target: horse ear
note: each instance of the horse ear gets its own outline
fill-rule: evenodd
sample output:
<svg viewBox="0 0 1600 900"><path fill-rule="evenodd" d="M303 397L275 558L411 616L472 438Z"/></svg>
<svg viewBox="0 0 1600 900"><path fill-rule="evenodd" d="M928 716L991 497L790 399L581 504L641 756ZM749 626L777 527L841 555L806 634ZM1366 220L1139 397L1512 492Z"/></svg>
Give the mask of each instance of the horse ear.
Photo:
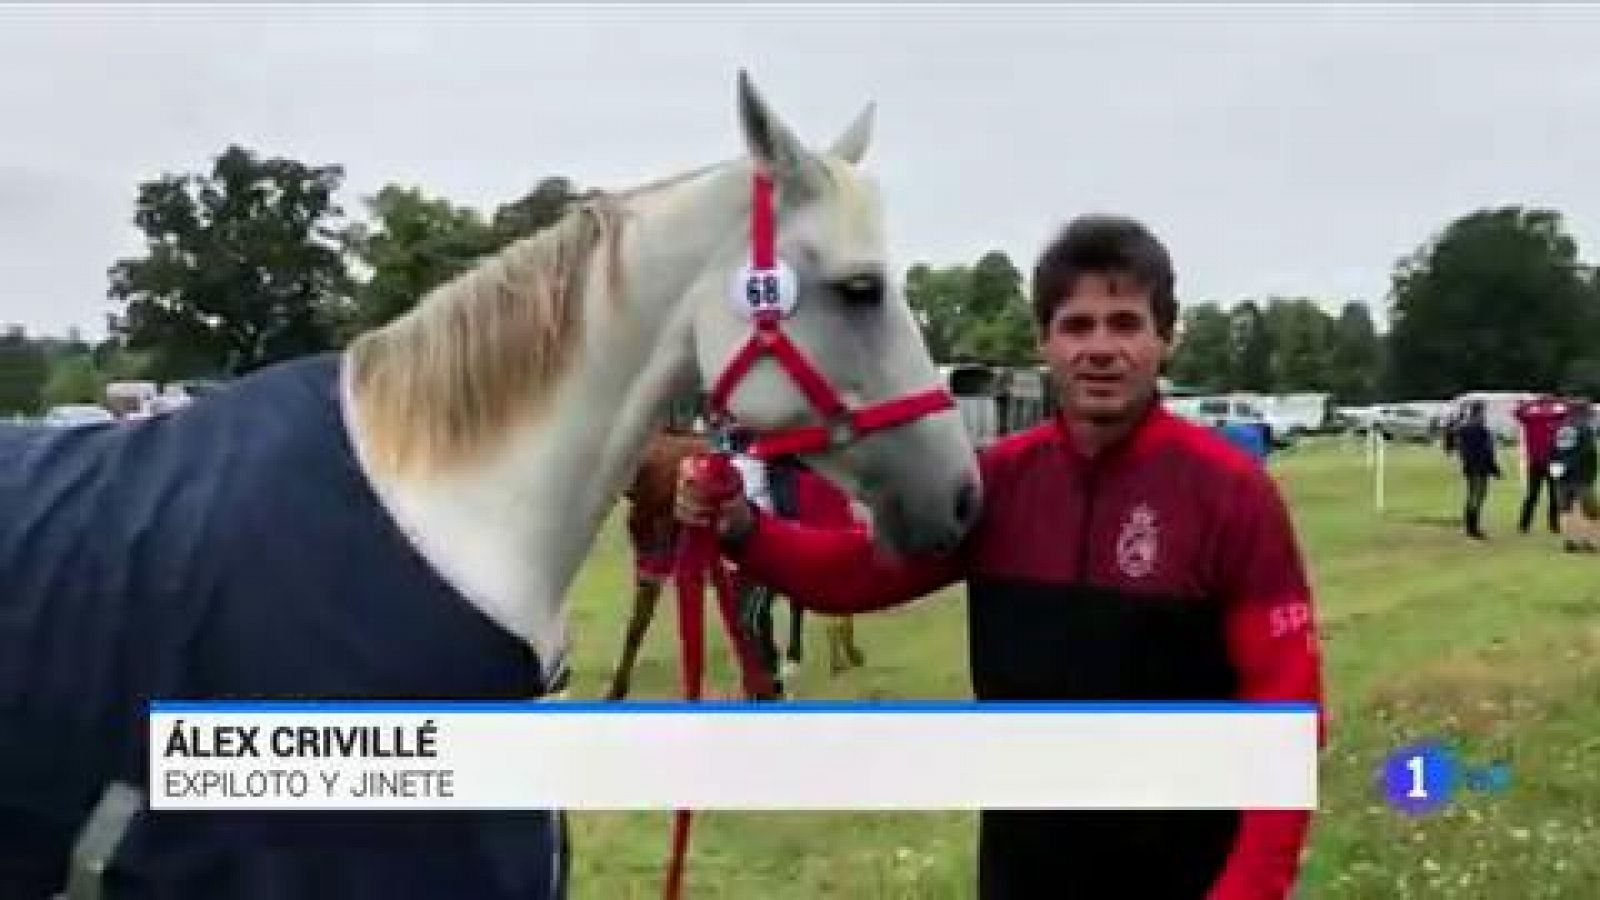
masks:
<svg viewBox="0 0 1600 900"><path fill-rule="evenodd" d="M832 143L829 153L854 165L859 165L865 156L871 140L874 122L876 104L869 102L842 134Z"/></svg>
<svg viewBox="0 0 1600 900"><path fill-rule="evenodd" d="M747 72L740 69L738 81L738 92L740 120L749 152L756 162L780 184L796 185L805 183L814 173L816 163L811 154L783 122L773 113L755 88Z"/></svg>

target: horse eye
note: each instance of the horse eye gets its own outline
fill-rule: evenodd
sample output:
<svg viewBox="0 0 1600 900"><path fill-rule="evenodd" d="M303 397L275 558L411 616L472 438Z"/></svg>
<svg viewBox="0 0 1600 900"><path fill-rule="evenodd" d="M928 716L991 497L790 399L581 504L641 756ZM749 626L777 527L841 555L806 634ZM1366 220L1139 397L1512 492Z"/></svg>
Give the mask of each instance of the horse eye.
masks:
<svg viewBox="0 0 1600 900"><path fill-rule="evenodd" d="M833 281L831 287L842 299L846 305L866 307L882 305L884 295L884 279L876 274L861 274Z"/></svg>

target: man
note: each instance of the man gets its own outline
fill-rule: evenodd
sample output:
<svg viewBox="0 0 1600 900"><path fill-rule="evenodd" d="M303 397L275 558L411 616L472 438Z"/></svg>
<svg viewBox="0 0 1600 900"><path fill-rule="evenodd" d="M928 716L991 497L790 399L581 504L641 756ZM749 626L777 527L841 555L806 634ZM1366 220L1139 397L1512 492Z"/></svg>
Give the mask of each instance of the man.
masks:
<svg viewBox="0 0 1600 900"><path fill-rule="evenodd" d="M1454 426L1454 445L1458 453L1462 472L1467 487L1463 518L1463 524L1467 535L1479 540L1487 539L1481 528L1481 512L1487 496L1489 479L1502 477L1495 453L1494 439L1486 424L1485 405L1481 399L1473 399L1466 404L1461 421Z"/></svg>
<svg viewBox="0 0 1600 900"><path fill-rule="evenodd" d="M1569 415L1567 405L1559 398L1547 394L1518 405L1513 414L1521 426L1526 469L1526 487L1519 520L1519 531L1525 534L1529 531L1542 491L1547 488L1547 527L1551 533L1560 533L1558 505L1555 483L1549 472L1555 434Z"/></svg>
<svg viewBox="0 0 1600 900"><path fill-rule="evenodd" d="M985 500L981 519L960 549L943 557L891 560L879 556L865 528L819 530L754 512L736 498L716 512L708 508L692 467L684 467L679 492L680 519L700 524L716 513L726 549L754 574L822 613L867 612L906 602L960 580L968 582L969 646L974 692L981 701L1320 701L1321 692L1311 597L1290 518L1268 472L1207 429L1167 414L1157 399L1157 374L1170 348L1177 307L1168 252L1140 223L1117 217L1093 216L1074 220L1044 251L1033 276L1033 304L1044 356L1061 390L1062 409L1055 420L1000 440L980 456ZM1282 898L1291 892L1310 816L1302 811L988 811L981 815L978 855L981 900L1030 900L1035 897Z"/></svg>
<svg viewBox="0 0 1600 900"><path fill-rule="evenodd" d="M1558 431L1553 443L1549 473L1554 480L1557 498L1556 503L1562 517L1561 530L1565 537L1564 548L1569 553L1579 552L1594 553L1598 550L1594 532L1596 519L1600 519L1600 502L1597 498L1595 485L1600 463L1597 459L1596 438L1590 404L1586 401L1571 403L1567 421Z"/></svg>

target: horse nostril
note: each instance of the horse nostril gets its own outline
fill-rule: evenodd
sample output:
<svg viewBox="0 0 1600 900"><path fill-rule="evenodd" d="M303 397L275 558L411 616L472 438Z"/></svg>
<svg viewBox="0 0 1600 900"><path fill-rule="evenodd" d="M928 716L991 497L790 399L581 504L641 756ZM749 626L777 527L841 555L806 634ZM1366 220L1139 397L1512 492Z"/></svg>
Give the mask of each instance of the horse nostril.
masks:
<svg viewBox="0 0 1600 900"><path fill-rule="evenodd" d="M963 529L969 526L978 512L979 502L979 489L976 482L969 480L960 487L956 494L954 511L956 521Z"/></svg>

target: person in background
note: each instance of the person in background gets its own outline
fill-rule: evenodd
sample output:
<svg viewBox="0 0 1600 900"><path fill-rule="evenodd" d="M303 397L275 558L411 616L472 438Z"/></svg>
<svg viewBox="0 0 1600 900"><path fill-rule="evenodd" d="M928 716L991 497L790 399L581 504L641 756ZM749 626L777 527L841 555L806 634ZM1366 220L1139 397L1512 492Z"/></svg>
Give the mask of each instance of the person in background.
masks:
<svg viewBox="0 0 1600 900"><path fill-rule="evenodd" d="M1567 420L1556 433L1549 469L1550 476L1554 479L1562 521L1561 532L1565 535L1564 548L1567 552L1595 553L1597 549L1595 533L1596 520L1600 520L1600 501L1596 495L1596 479L1600 464L1597 460L1596 432L1591 405L1586 400L1570 403Z"/></svg>
<svg viewBox="0 0 1600 900"><path fill-rule="evenodd" d="M1466 497L1462 523L1468 535L1479 540L1487 539L1481 528L1482 509L1487 497L1489 480L1503 476L1496 460L1493 436L1486 424L1486 412L1483 400L1473 399L1465 405L1462 417L1453 427L1453 443L1460 460L1461 471L1466 483Z"/></svg>
<svg viewBox="0 0 1600 900"><path fill-rule="evenodd" d="M772 622L771 609L776 593L773 588L753 578L735 563L737 599L740 629L758 656L761 665L771 681L772 694L765 696L753 696L748 699L760 701L776 701L785 697L785 686L778 668L777 653L772 637ZM782 486L784 479L781 474L774 478L774 472L767 462L753 455L749 449L754 436L747 431L737 430L729 436L729 450L732 462L741 477L745 499L756 508L770 514L779 512L775 505L774 481Z"/></svg>
<svg viewBox="0 0 1600 900"><path fill-rule="evenodd" d="M1549 469L1555 434L1569 415L1567 405L1558 397L1547 394L1518 405L1513 414L1520 426L1525 460L1526 487L1519 519L1519 531L1525 534L1529 531L1542 491L1547 493L1547 525L1551 533L1559 533L1560 529L1556 486Z"/></svg>
<svg viewBox="0 0 1600 900"><path fill-rule="evenodd" d="M730 460L740 475L745 497L759 508L768 512L773 512L773 501L767 463L751 453L750 448L753 436L743 431L736 431L729 437Z"/></svg>
<svg viewBox="0 0 1600 900"><path fill-rule="evenodd" d="M1450 408L1442 421L1440 430L1441 450L1445 456L1456 454L1458 430L1465 420L1467 408L1475 401L1470 401L1457 405Z"/></svg>

